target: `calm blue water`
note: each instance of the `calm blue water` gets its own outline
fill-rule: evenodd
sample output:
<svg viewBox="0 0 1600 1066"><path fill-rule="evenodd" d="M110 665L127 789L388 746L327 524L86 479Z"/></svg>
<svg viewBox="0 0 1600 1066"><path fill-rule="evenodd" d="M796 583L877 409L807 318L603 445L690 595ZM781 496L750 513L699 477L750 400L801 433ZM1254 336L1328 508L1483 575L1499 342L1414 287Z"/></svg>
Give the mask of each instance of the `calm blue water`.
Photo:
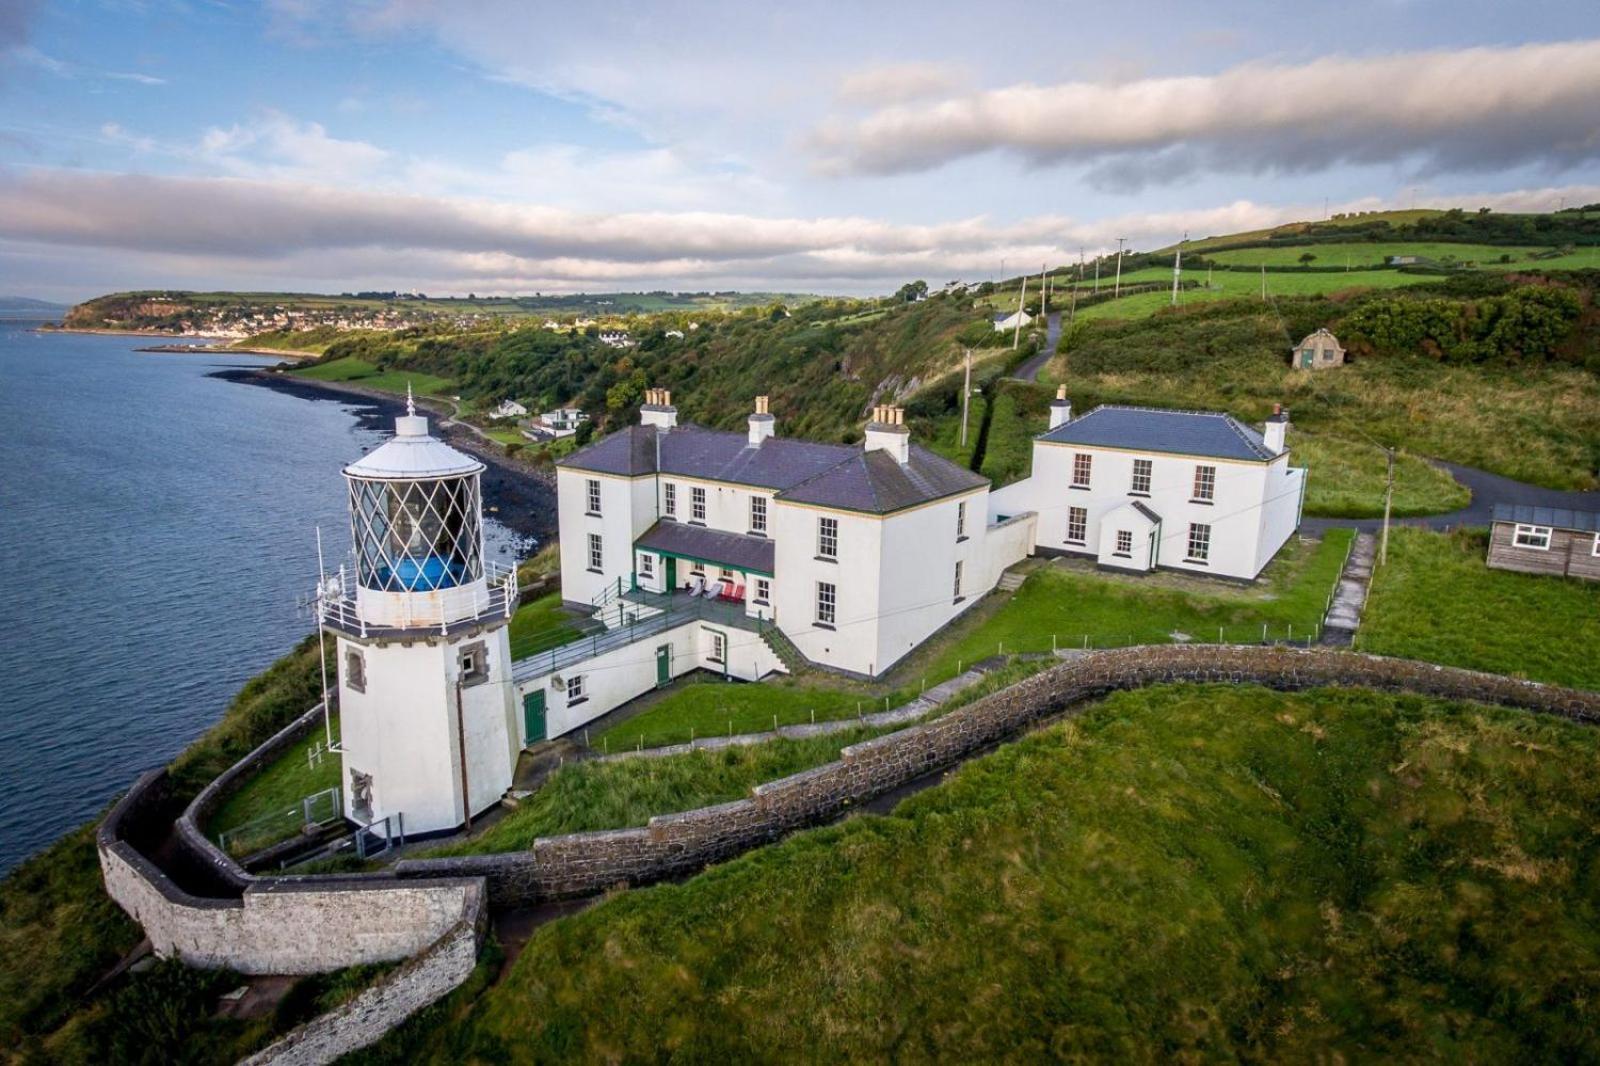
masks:
<svg viewBox="0 0 1600 1066"><path fill-rule="evenodd" d="M298 605L316 578L315 528L321 524L329 558L336 562L350 547L340 468L385 437L358 424L359 404L302 398L206 376L224 366L260 366L273 360L133 352L149 339L31 333L27 323L0 321L0 812L0 872L94 815L141 771L165 762L218 717L240 686L314 628ZM504 527L490 525L492 558L514 538Z"/></svg>

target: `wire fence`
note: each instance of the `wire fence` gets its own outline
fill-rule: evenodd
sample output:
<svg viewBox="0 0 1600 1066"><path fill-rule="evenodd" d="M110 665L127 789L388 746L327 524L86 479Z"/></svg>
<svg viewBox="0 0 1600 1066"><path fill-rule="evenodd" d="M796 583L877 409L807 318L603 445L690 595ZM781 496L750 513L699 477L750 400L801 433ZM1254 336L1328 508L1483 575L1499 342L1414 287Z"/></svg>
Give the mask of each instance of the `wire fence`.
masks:
<svg viewBox="0 0 1600 1066"><path fill-rule="evenodd" d="M343 819L342 790L336 786L309 795L292 805L285 806L219 833L217 837L217 845L234 858L249 856L281 842L336 823ZM323 751L322 758L333 758L333 754Z"/></svg>

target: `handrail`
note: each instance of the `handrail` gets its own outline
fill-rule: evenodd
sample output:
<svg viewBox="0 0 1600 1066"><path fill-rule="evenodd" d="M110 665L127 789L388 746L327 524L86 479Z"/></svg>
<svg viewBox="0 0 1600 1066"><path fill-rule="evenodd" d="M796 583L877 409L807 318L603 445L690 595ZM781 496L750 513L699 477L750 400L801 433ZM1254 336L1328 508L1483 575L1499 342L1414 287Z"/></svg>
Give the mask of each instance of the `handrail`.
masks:
<svg viewBox="0 0 1600 1066"><path fill-rule="evenodd" d="M353 577L344 569L326 578L317 601L317 614L321 624L367 636L370 630L409 629L436 629L442 634L448 634L451 625L492 615L511 617L518 607L518 579L515 567L489 560L484 566L484 584L437 590L434 602L407 599L404 603L409 606L414 602L433 608L417 616L407 613L397 621L368 619L360 609L359 592Z"/></svg>

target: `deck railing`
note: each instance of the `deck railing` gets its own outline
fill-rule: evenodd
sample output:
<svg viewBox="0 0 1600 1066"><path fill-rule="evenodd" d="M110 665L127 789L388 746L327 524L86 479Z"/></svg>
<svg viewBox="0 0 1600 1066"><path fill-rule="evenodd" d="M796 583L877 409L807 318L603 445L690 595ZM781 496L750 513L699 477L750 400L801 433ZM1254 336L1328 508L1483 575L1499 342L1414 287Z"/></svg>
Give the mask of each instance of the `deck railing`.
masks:
<svg viewBox="0 0 1600 1066"><path fill-rule="evenodd" d="M403 602L416 604L416 612L397 615L390 611L382 618L369 618L360 608L358 587L352 574L343 568L336 574L328 576L316 601L320 621L325 625L363 636L392 629L435 629L446 635L452 625L496 615L511 616L518 606L518 582L516 568L490 560L485 564L484 583L413 594Z"/></svg>

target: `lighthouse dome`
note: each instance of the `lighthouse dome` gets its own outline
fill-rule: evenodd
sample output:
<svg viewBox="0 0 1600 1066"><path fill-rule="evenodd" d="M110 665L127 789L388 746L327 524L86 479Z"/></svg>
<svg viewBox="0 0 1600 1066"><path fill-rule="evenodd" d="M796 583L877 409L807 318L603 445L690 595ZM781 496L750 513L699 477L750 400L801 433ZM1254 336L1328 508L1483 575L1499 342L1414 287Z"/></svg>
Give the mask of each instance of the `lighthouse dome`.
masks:
<svg viewBox="0 0 1600 1066"><path fill-rule="evenodd" d="M481 462L451 447L429 434L427 417L417 415L408 390L407 414L396 418L396 430L393 438L344 469L345 475L356 478L379 480L411 480L461 476L480 472L485 468Z"/></svg>

